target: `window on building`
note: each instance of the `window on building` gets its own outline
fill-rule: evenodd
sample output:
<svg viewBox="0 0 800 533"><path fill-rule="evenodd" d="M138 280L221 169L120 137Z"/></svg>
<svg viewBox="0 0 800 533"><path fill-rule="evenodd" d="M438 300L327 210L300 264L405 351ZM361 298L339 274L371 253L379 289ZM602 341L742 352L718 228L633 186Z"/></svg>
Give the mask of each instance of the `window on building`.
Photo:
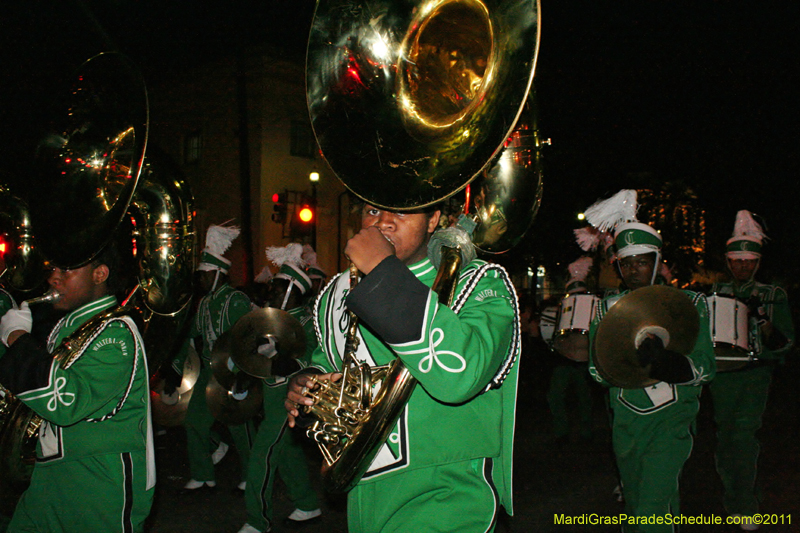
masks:
<svg viewBox="0 0 800 533"><path fill-rule="evenodd" d="M200 161L202 150L202 137L200 131L195 131L186 136L184 148L184 162L187 164L196 163Z"/></svg>
<svg viewBox="0 0 800 533"><path fill-rule="evenodd" d="M291 138L290 155L298 157L310 158L314 158L317 147L311 126L308 122L296 120L291 122Z"/></svg>

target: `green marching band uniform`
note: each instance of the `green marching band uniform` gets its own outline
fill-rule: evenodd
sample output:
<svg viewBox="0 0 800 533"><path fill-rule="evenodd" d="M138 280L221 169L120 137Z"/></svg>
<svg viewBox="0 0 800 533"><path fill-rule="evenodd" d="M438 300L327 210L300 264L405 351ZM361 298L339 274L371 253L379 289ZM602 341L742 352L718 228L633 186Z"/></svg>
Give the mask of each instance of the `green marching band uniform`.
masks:
<svg viewBox="0 0 800 533"><path fill-rule="evenodd" d="M348 494L348 517L350 533L378 531L493 531L501 504L512 514L512 455L520 341L518 312L515 291L503 268L476 259L462 269L451 308L439 303L436 295L430 289L438 272L428 258L408 267L392 255L375 267L351 292L348 274L339 274L327 286L315 306L315 325L320 346L312 356L314 366L327 373L340 370L347 329L346 307L359 316L359 343L356 358L373 366L387 364L399 357L419 382L387 441L383 444L363 478Z"/></svg>
<svg viewBox="0 0 800 533"><path fill-rule="evenodd" d="M272 495L276 474L280 475L286 487L288 498L299 511L319 511L318 497L311 484L306 456L298 439L303 437L288 427L284 402L286 398L288 378L276 375L263 380L263 401L264 417L260 425L251 450L245 494L247 514L247 525L260 532L270 531L273 524L273 512ZM300 367L306 367L312 353L317 347L310 309L305 305L286 311L294 318L298 320L303 327L306 339L306 351L302 358L296 360ZM275 277L298 280L294 287L305 293L310 287L311 280L291 265L284 265Z"/></svg>
<svg viewBox="0 0 800 533"><path fill-rule="evenodd" d="M679 477L681 469L691 453L693 443L692 428L699 409L699 399L703 385L714 378L716 368L710 334L706 301L704 295L683 290L694 304L700 319L699 334L693 350L687 357L692 361L693 379L685 383L672 384L661 381L649 387L637 389L625 389L613 386L604 380L597 370L594 360L594 341L599 323L611 307L630 291L624 291L619 294L604 298L598 304L597 311L590 328L591 346L589 372L595 380L609 388L609 399L613 415L613 445L622 482L627 514L634 516L652 516L679 515ZM653 531L673 531L671 525L655 525ZM626 528L626 532L639 530Z"/></svg>
<svg viewBox="0 0 800 533"><path fill-rule="evenodd" d="M212 427L215 420L208 407L205 390L212 377L211 362L214 345L219 337L232 328L237 321L253 309L250 299L245 293L230 286L227 275L232 262L223 256L240 232L239 226L212 225L207 228L205 244L197 269L199 273L201 288L209 290L200 301L190 329L188 340L193 343L200 359L200 370L194 389L197 393L193 394L189 402L184 423L187 434L187 447L191 479L183 488L192 490L205 486L216 486L212 455ZM245 479L250 449L255 432L250 421L243 425L228 426L241 462L241 478ZM173 361L172 368L180 376L183 366L183 360L188 352L184 350L182 356Z"/></svg>
<svg viewBox="0 0 800 533"><path fill-rule="evenodd" d="M204 392L212 375L211 360L214 344L221 334L226 332L243 316L252 310L250 299L246 294L233 288L228 283L224 283L201 299L189 336L197 349L201 343L203 348L197 350L201 361L201 368L193 390L201 393L192 395L188 405L184 424L187 432L187 446L191 476L194 481L215 482L214 466L211 457L212 427L215 420L209 409ZM228 427L239 455L242 471L242 479L246 475L250 448L254 434L251 422ZM172 367L183 368L177 361Z"/></svg>
<svg viewBox="0 0 800 533"><path fill-rule="evenodd" d="M683 290L699 314L699 331L693 350L685 356L666 350L660 340L661 355L651 361L650 376L661 381L643 388L619 388L606 381L597 369L594 343L599 325L611 307L632 291L626 290L616 295L607 296L598 303L590 328L590 350L589 373L598 382L609 387L609 401L612 412L612 443L615 454L628 516L647 518L644 522L626 523L622 529L627 533L674 532L678 527L663 517L680 515L679 500L679 479L683 465L691 453L693 442L692 432L699 408L699 399L703 385L711 381L717 372L709 325L707 303L704 295ZM617 263L623 280L635 289L654 284L657 277L663 239L655 229L636 220L636 190L622 190L610 199L598 201L586 210L586 219L601 231L614 228L614 246ZM649 257L653 257L652 270L643 269L640 265L646 263ZM637 345L637 358L641 355Z"/></svg>
<svg viewBox="0 0 800 533"><path fill-rule="evenodd" d="M124 316L107 320L97 334L66 369L49 355L62 341L94 316L117 305L115 297L109 295L85 305L65 316L50 333L46 354L29 335L24 335L11 346L0 361L0 372L4 386L44 419L39 434L36 462L30 486L18 503L8 531L48 531L141 532L152 505L155 482L155 470L149 398L149 378L143 342L136 326L130 317Z"/></svg>
<svg viewBox="0 0 800 533"><path fill-rule="evenodd" d="M724 486L724 506L729 513L751 516L760 511L756 484L759 444L756 434L761 426L774 367L783 363L785 355L794 345L795 333L786 292L780 286L757 283L751 276L748 281L717 283L711 289L712 294L730 295L744 302L756 302L762 319L751 315L749 337L756 360L741 369L719 373L710 387L714 408L714 416L717 427L716 467ZM726 255L731 259L760 259L763 234L759 225L756 231L747 231L748 223L755 224L749 212L739 211L733 235L728 242ZM768 320L776 331L769 343L763 337L760 324L762 320Z"/></svg>

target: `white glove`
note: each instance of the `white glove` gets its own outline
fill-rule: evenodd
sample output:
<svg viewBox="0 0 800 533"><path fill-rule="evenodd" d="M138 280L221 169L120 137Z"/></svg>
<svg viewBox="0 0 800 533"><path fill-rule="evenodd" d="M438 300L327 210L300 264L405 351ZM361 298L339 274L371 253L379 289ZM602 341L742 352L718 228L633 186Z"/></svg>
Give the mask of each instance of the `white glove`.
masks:
<svg viewBox="0 0 800 533"><path fill-rule="evenodd" d="M8 346L8 338L11 333L15 331L23 331L30 334L32 327L32 315L27 302L23 302L19 309L11 309L7 311L0 321L0 340L4 345Z"/></svg>
<svg viewBox="0 0 800 533"><path fill-rule="evenodd" d="M260 355L264 356L269 359L274 357L278 354L277 347L277 343L274 337L268 336L259 340L256 350Z"/></svg>

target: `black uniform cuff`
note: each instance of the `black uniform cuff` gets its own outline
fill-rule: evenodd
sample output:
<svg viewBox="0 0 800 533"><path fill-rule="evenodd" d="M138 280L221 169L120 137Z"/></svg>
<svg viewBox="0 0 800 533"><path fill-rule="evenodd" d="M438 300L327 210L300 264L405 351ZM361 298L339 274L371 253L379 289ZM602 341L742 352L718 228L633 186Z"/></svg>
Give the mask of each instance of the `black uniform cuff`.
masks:
<svg viewBox="0 0 800 533"><path fill-rule="evenodd" d="M0 360L0 383L13 394L17 395L23 392L43 387L47 385L53 360L52 354L30 334L24 334L19 337L7 350Z"/></svg>
<svg viewBox="0 0 800 533"><path fill-rule="evenodd" d="M430 289L416 278L407 267L395 256L389 256L364 277L346 298L346 305L361 320L386 342L392 344L399 344L418 340L422 330L424 317Z"/></svg>

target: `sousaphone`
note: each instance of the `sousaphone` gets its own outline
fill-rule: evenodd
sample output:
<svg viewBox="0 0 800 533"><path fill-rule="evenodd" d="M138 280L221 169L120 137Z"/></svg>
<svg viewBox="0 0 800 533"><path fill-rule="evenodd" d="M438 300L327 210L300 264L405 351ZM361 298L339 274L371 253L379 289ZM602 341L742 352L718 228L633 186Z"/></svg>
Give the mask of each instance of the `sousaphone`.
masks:
<svg viewBox="0 0 800 533"><path fill-rule="evenodd" d="M376 207L401 211L423 208L448 199L479 177L485 180L477 191L481 201L462 208L471 218L503 223L483 230L485 250L496 254L519 240L535 214L541 189L538 147L531 105L525 119L520 121L531 88L539 44L540 10L537 0L436 0L430 1L334 0L318 2L309 40L307 59L307 99L312 126L324 157L347 189L360 199ZM356 318L352 315L340 382L322 382L309 412L315 421L307 433L318 443L325 460L323 472L327 490L346 491L357 483L388 436L417 383L398 359L388 367L370 369L354 359ZM437 260L441 265L433 288L445 304L450 300L463 257L459 246L444 246ZM511 184L511 176L521 169L530 184L519 189ZM524 221L518 225L508 218L512 212L522 212ZM501 204L523 199L517 211Z"/></svg>
<svg viewBox="0 0 800 533"><path fill-rule="evenodd" d="M175 342L174 333L185 318L190 303L195 244L191 193L173 166L156 150L147 148L149 122L147 92L139 70L123 55L106 52L88 60L76 72L62 115L55 120L48 134L39 145L30 179L30 225L41 254L51 265L66 269L86 265L113 240L126 252L135 283L126 288L123 304L87 322L53 352L54 358L66 366L92 338L97 327L105 320L116 316L132 315L141 323L151 371L155 371L173 347L166 345L165 340ZM4 420L0 432L0 455L6 460L1 473L4 480L26 484L25 475L11 475L7 472L30 474L30 469L7 467L31 459L20 455L18 442L35 442L38 417L11 396L9 411L18 413ZM24 417L29 417L29 423L17 423Z"/></svg>

